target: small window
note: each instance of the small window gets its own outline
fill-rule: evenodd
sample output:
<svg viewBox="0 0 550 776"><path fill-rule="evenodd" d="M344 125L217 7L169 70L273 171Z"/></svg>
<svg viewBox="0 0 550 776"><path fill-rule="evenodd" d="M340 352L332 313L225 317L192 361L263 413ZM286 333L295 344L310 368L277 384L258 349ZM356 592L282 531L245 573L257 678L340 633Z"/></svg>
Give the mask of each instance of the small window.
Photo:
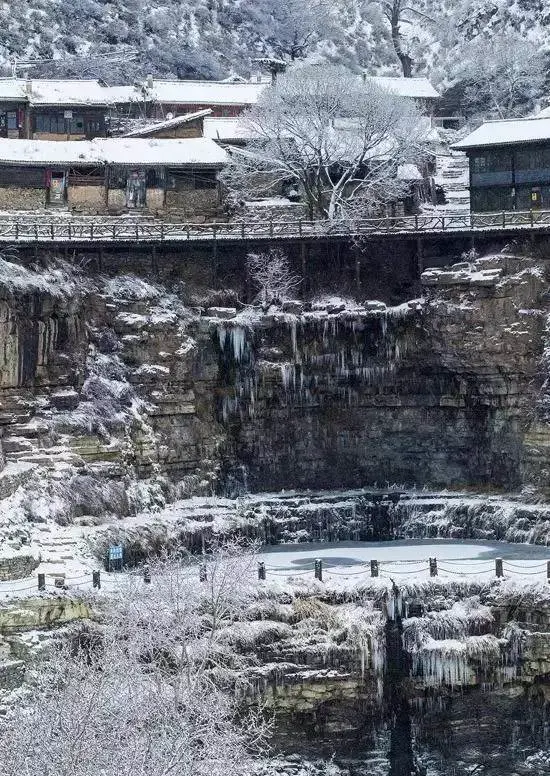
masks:
<svg viewBox="0 0 550 776"><path fill-rule="evenodd" d="M7 130L18 130L18 118L17 111L7 111Z"/></svg>

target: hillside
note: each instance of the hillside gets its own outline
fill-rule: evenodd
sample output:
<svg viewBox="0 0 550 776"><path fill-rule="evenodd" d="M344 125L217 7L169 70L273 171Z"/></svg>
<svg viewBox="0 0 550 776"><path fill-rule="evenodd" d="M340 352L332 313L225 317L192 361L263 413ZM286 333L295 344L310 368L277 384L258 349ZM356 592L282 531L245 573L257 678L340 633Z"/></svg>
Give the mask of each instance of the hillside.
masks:
<svg viewBox="0 0 550 776"><path fill-rule="evenodd" d="M36 59L43 61L30 69L31 75L79 76L88 74L111 80L129 80L149 72L164 76L219 78L235 73L249 74L256 66L251 60L256 56L274 55L288 59L294 55L342 63L355 70L365 68L372 72L401 73L384 10L386 3L357 0L281 0L189 0L183 4L177 0L66 0L13 0L0 5L0 64L9 72L10 61ZM550 0L419 0L415 0L413 11L403 10L400 15L402 42L413 63L413 74L428 74L438 83L449 86L459 79L468 59L468 47L474 38L497 38L505 34L518 34L529 40L534 49L545 50L544 31L550 15ZM398 11L402 0L392 0Z"/></svg>

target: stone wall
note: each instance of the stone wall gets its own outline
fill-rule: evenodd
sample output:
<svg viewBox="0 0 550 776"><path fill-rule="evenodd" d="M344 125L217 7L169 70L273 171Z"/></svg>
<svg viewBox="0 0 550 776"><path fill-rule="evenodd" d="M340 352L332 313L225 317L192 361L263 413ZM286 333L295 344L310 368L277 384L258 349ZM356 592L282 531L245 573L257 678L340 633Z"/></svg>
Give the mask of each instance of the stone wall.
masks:
<svg viewBox="0 0 550 776"><path fill-rule="evenodd" d="M0 581L14 580L29 577L32 573L39 565L39 561L31 555L18 554L8 558L0 558Z"/></svg>
<svg viewBox="0 0 550 776"><path fill-rule="evenodd" d="M154 189L148 188L146 192L146 205L148 209L154 212L163 210L165 201L165 194L164 189Z"/></svg>
<svg viewBox="0 0 550 776"><path fill-rule="evenodd" d="M100 213L106 211L106 191L103 185L84 186L82 185L74 186L69 185L67 195L69 208L79 211L95 213Z"/></svg>
<svg viewBox="0 0 550 776"><path fill-rule="evenodd" d="M5 210L12 210L16 209L27 210L43 209L46 205L46 188L20 188L15 185L8 187L0 187L0 209Z"/></svg>
<svg viewBox="0 0 550 776"><path fill-rule="evenodd" d="M219 204L219 194L218 189L207 189L203 190L175 191L167 190L165 206L168 214L177 214L184 218L189 218L196 215L215 216L217 208Z"/></svg>

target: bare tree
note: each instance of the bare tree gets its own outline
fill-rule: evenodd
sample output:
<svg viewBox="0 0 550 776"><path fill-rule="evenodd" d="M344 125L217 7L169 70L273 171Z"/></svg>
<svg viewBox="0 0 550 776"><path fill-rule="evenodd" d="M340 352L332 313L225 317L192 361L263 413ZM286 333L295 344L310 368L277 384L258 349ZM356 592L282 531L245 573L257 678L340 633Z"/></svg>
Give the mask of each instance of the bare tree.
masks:
<svg viewBox="0 0 550 776"><path fill-rule="evenodd" d="M263 93L257 105L246 114L246 120L255 140L245 149L229 149L232 163L227 166L223 178L228 188L238 197L278 194L284 185L292 184L301 192L307 203L312 217L336 218L346 211L369 204L370 209L395 199L405 190L397 175L399 165L418 161L423 153L423 131L418 114L408 101L356 76L343 68L332 66L309 66L295 69L279 77L275 86Z"/></svg>
<svg viewBox="0 0 550 776"><path fill-rule="evenodd" d="M401 65L404 77L408 78L412 78L414 63L407 40L402 31L402 24L408 24L412 21L421 19L433 23L433 19L421 8L418 0L381 0L379 4L386 19L389 22L392 42L395 53Z"/></svg>
<svg viewBox="0 0 550 776"><path fill-rule="evenodd" d="M269 25L266 41L275 55L283 59L293 61L305 57L311 44L320 36L327 37L327 27L330 23L330 6L328 0L263 0L260 10L264 13Z"/></svg>
<svg viewBox="0 0 550 776"><path fill-rule="evenodd" d="M233 668L237 658L220 634L242 615L252 597L252 556L234 548L220 548L206 563L206 581L199 583L197 563L160 562L153 568L153 584L146 586L137 579L127 584L107 603L99 639L91 642L81 640L54 653L39 666L30 696L0 726L0 771L3 776L177 776L247 776L253 768L249 747L261 745L263 731L255 714L247 718L243 726L236 721L237 707L234 694L223 687L216 674L217 667Z"/></svg>
<svg viewBox="0 0 550 776"><path fill-rule="evenodd" d="M504 118L525 114L542 93L545 81L545 71L543 55L535 44L518 33L507 33L490 38L478 37L466 45L463 50L463 58L462 77L468 85L465 92L466 105L469 112L489 117Z"/></svg>
<svg viewBox="0 0 550 776"><path fill-rule="evenodd" d="M247 255L247 270L250 278L257 291L256 300L260 302L263 307L268 307L275 302L280 302L291 298L301 282L300 278L292 273L287 258L281 251L275 250L258 254L252 253Z"/></svg>

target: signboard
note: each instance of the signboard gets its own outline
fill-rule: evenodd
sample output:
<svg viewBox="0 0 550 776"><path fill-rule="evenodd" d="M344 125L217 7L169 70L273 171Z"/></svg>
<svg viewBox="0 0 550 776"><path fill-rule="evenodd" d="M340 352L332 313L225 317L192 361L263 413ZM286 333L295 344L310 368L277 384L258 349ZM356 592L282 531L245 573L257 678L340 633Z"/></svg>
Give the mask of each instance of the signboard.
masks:
<svg viewBox="0 0 550 776"><path fill-rule="evenodd" d="M73 112L70 110L65 110L64 113L64 119L72 119L73 117Z"/></svg>
<svg viewBox="0 0 550 776"><path fill-rule="evenodd" d="M123 549L122 545L110 545L108 551L108 562L107 566L109 571L117 570L121 571L123 567Z"/></svg>

